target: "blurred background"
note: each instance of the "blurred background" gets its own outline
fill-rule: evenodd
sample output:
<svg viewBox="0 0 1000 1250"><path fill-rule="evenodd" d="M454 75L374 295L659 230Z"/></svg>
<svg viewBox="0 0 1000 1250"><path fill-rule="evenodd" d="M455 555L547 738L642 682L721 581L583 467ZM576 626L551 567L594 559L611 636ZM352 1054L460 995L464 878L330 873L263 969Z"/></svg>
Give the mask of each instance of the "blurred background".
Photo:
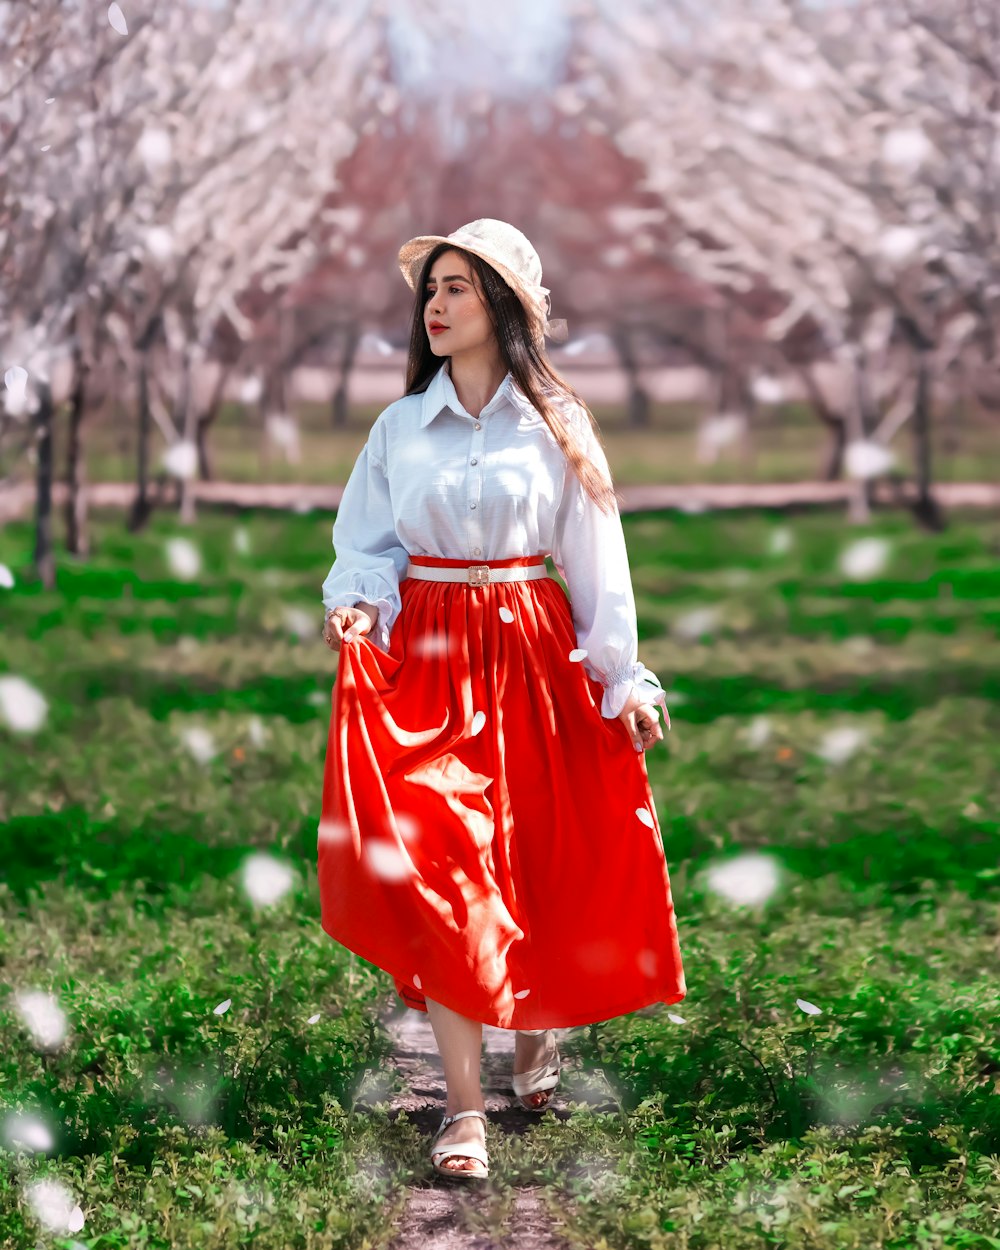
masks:
<svg viewBox="0 0 1000 1250"><path fill-rule="evenodd" d="M994 0L338 0L0 0L0 950L1 1242L33 1248L41 1228L119 1247L158 1245L389 1246L425 1170L421 1119L395 1118L405 1075L362 1102L365 1082L392 1072L390 979L320 935L314 865L322 767L337 658L321 644L321 584L333 560L330 526L347 477L377 413L401 394L412 298L395 261L401 242L488 215L515 223L534 242L568 339L550 357L596 413L618 488L636 592L641 656L667 687L674 729L647 757L677 908L690 995L669 1014L654 1008L571 1035L566 1108L603 1088L621 1120L584 1115L512 1139L497 1171L499 1192L537 1183L567 1246L655 1246L757 1248L802 1223L815 1250L855 1245L993 1246L1000 1193L996 995L1000 684L1000 232L1000 34Z"/></svg>
<svg viewBox="0 0 1000 1250"><path fill-rule="evenodd" d="M48 516L54 494L65 514L65 550L87 553L88 483L129 486L91 500L129 500L130 528L141 526L168 482L188 522L202 482L342 484L377 412L401 392L411 297L395 264L398 246L416 233L447 233L479 215L512 220L534 241L570 341L550 349L555 366L582 391L600 420L620 484L818 483L804 498L844 500L859 521L882 490L937 525L945 502L998 502L1000 388L994 363L1000 283L996 221L996 108L989 6L884 0L853 3L513 2L502 7L452 0L206 0L110 7L40 1L0 6L3 54L0 342L4 375L0 457L6 515L39 507L39 575L52 585Z"/></svg>

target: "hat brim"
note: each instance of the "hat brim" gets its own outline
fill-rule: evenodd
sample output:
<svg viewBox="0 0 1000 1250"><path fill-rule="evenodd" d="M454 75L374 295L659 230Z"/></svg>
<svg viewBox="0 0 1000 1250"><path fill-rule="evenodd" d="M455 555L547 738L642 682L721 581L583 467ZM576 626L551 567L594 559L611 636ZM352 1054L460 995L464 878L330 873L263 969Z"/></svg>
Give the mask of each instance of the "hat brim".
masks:
<svg viewBox="0 0 1000 1250"><path fill-rule="evenodd" d="M443 243L456 250L473 253L493 268L513 290L524 307L530 320L541 326L540 314L532 305L523 282L506 267L499 263L485 250L456 242L446 236L429 235L415 237L407 242L400 248L398 256L400 270L412 292L416 291L423 265L428 255L434 248Z"/></svg>

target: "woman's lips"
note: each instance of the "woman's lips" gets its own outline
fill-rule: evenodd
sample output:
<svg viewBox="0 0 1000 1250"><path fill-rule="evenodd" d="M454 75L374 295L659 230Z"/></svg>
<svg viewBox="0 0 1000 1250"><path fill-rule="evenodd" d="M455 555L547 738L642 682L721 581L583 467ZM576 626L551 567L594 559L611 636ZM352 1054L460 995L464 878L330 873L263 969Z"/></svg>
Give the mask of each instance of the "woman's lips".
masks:
<svg viewBox="0 0 1000 1250"><path fill-rule="evenodd" d="M434 326L429 329L429 333L432 335L436 335L444 332L450 327L440 326Z"/></svg>

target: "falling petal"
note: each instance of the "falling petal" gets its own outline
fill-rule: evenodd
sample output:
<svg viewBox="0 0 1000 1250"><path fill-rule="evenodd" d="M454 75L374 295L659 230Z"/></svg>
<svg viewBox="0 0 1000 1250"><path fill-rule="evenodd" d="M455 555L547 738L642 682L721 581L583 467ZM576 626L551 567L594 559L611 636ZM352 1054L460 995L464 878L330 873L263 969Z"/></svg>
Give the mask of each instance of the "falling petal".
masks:
<svg viewBox="0 0 1000 1250"><path fill-rule="evenodd" d="M233 544L234 548L238 553L243 554L249 553L250 547L249 533L244 527L240 527L233 532Z"/></svg>
<svg viewBox="0 0 1000 1250"><path fill-rule="evenodd" d="M672 1022L680 1024L687 1023L686 1018L668 1011L667 1016Z"/></svg>
<svg viewBox="0 0 1000 1250"><path fill-rule="evenodd" d="M214 737L207 729L197 726L191 726L183 729L180 734L182 743L195 760L200 763L208 763L217 753L217 748Z"/></svg>
<svg viewBox="0 0 1000 1250"><path fill-rule="evenodd" d="M787 553L791 548L793 540L793 535L791 530L787 527L782 526L772 532L768 546L771 554L779 555Z"/></svg>
<svg viewBox="0 0 1000 1250"><path fill-rule="evenodd" d="M120 5L116 2L111 4L108 10L108 20L113 29L122 36L127 36L128 32L126 20Z"/></svg>
<svg viewBox="0 0 1000 1250"><path fill-rule="evenodd" d="M656 974L657 968L657 963L656 952L651 949L643 949L638 953L637 962L640 972L647 977L652 977Z"/></svg>
<svg viewBox="0 0 1000 1250"><path fill-rule="evenodd" d="M867 735L862 729L851 726L843 726L828 731L824 736L816 752L829 763L837 765L844 763L854 755L867 741Z"/></svg>
<svg viewBox="0 0 1000 1250"><path fill-rule="evenodd" d="M641 822L651 829L655 828L655 823L652 815L646 807L636 809L636 814Z"/></svg>
<svg viewBox="0 0 1000 1250"><path fill-rule="evenodd" d="M746 428L746 417L740 413L725 413L713 417L703 422L698 433L699 442L713 451L729 444L739 438Z"/></svg>
<svg viewBox="0 0 1000 1250"><path fill-rule="evenodd" d="M472 736L478 735L484 727L486 723L486 717L485 713L481 711L477 711L472 720L470 730Z"/></svg>
<svg viewBox="0 0 1000 1250"><path fill-rule="evenodd" d="M42 152L46 152L51 150L51 144L46 144L41 146L39 150Z"/></svg>
<svg viewBox="0 0 1000 1250"><path fill-rule="evenodd" d="M198 466L198 454L196 445L191 440L179 440L166 449L162 458L163 467L168 474L180 480L191 480L197 472Z"/></svg>
<svg viewBox="0 0 1000 1250"><path fill-rule="evenodd" d="M78 1232L83 1228L85 1221L83 1211L78 1203L73 1209L67 1223L67 1230L70 1232Z"/></svg>
<svg viewBox="0 0 1000 1250"><path fill-rule="evenodd" d="M422 658L432 658L449 654L452 645L448 635L433 633L414 638L411 643L411 651Z"/></svg>
<svg viewBox="0 0 1000 1250"><path fill-rule="evenodd" d="M314 635L318 635L321 629L322 618L313 611L290 605L284 605L282 609L285 629L288 633L293 635L298 639L311 639Z"/></svg>
<svg viewBox="0 0 1000 1250"><path fill-rule="evenodd" d="M316 1013L307 1019L308 1024L312 1025L319 1021L321 1017L321 1013Z"/></svg>
<svg viewBox="0 0 1000 1250"><path fill-rule="evenodd" d="M226 1013L232 1005L232 998L227 998L218 1004L213 1010L214 1014L220 1016Z"/></svg>
<svg viewBox="0 0 1000 1250"><path fill-rule="evenodd" d="M588 656L588 649L577 648L570 651L568 655L569 662L580 662Z"/></svg>
<svg viewBox="0 0 1000 1250"><path fill-rule="evenodd" d="M708 888L734 905L753 905L763 903L773 895L779 883L779 874L777 865L772 857L761 853L750 852L732 858L709 869L707 877Z"/></svg>
<svg viewBox="0 0 1000 1250"><path fill-rule="evenodd" d="M878 576L884 569L889 557L890 549L889 543L883 539L871 537L857 540L844 549L841 553L839 563L841 571L851 579L862 581Z"/></svg>
<svg viewBox="0 0 1000 1250"><path fill-rule="evenodd" d="M527 997L531 993L530 989L524 989L514 993L513 998L521 1000Z"/></svg>
<svg viewBox="0 0 1000 1250"><path fill-rule="evenodd" d="M249 376L242 381L239 390L239 397L242 403L249 405L256 404L260 399L263 393L263 385L260 378L253 376Z"/></svg>
<svg viewBox="0 0 1000 1250"><path fill-rule="evenodd" d="M74 1220L77 1207L75 1196L67 1186L58 1180L45 1178L30 1183L26 1188L26 1195L32 1211L38 1222L50 1232L62 1232L69 1231L71 1221Z"/></svg>
<svg viewBox="0 0 1000 1250"><path fill-rule="evenodd" d="M811 1003L802 999L796 999L796 1005L806 1014L814 1015L823 1014L822 1009Z"/></svg>
<svg viewBox="0 0 1000 1250"><path fill-rule="evenodd" d="M252 902L259 906L269 906L279 901L291 888L294 882L294 873L290 865L266 853L253 853L244 863L242 869L242 883L245 892Z"/></svg>
<svg viewBox="0 0 1000 1250"><path fill-rule="evenodd" d="M173 153L173 143L170 133L162 127L148 126L140 135L137 145L137 153L149 172L166 165L171 161Z"/></svg>
<svg viewBox="0 0 1000 1250"><path fill-rule="evenodd" d="M38 1118L25 1114L16 1113L9 1116L4 1123L2 1138L8 1149L24 1148L38 1152L47 1152L52 1150L54 1145L53 1135L49 1127Z"/></svg>
<svg viewBox="0 0 1000 1250"><path fill-rule="evenodd" d="M48 703L42 694L24 678L14 675L0 676L0 721L5 722L10 729L19 733L35 733L42 727L47 717Z"/></svg>
<svg viewBox="0 0 1000 1250"><path fill-rule="evenodd" d="M394 815L396 826L401 837L407 841L411 841L419 837L421 830L420 822L415 817L408 813L396 811Z"/></svg>
<svg viewBox="0 0 1000 1250"><path fill-rule="evenodd" d="M182 580L190 580L196 577L201 569L201 556L195 545L188 539L181 537L175 537L167 540L165 545L168 564L173 575Z"/></svg>
<svg viewBox="0 0 1000 1250"><path fill-rule="evenodd" d="M4 378L6 389L17 399L23 398L28 377L27 370L20 366L12 366L5 371Z"/></svg>
<svg viewBox="0 0 1000 1250"><path fill-rule="evenodd" d="M59 1047L65 1039L67 1030L66 1016L56 997L51 993L44 991L22 991L15 996L15 1004L23 1022L31 1033L35 1047L41 1051L53 1050Z"/></svg>
<svg viewBox="0 0 1000 1250"><path fill-rule="evenodd" d="M695 642L700 640L703 636L713 633L719 625L719 614L717 609L713 607L704 607L691 610L680 615L673 623L673 631L675 635L684 640Z"/></svg>
<svg viewBox="0 0 1000 1250"><path fill-rule="evenodd" d="M760 404L769 405L781 403L785 397L785 387L780 378L765 374L756 376L751 385L751 389L754 397Z"/></svg>
<svg viewBox="0 0 1000 1250"><path fill-rule="evenodd" d="M874 478L890 471L895 466L895 457L890 449L872 440L856 440L848 444L845 452L844 461L845 469L850 477L862 480Z"/></svg>
<svg viewBox="0 0 1000 1250"><path fill-rule="evenodd" d="M506 623L512 623L515 618L513 613L509 608L502 606L499 610L499 615L501 620Z"/></svg>
<svg viewBox="0 0 1000 1250"><path fill-rule="evenodd" d="M769 741L772 731L770 721L765 716L755 716L748 729L747 736L748 743L751 747L756 749L761 747Z"/></svg>
<svg viewBox="0 0 1000 1250"><path fill-rule="evenodd" d="M351 837L351 830L348 822L339 818L330 820L321 820L318 827L318 842L326 842L336 844L347 843Z"/></svg>
<svg viewBox="0 0 1000 1250"><path fill-rule="evenodd" d="M402 850L392 842L374 839L368 839L365 844L365 852L373 872L380 880L391 883L405 880L412 876L413 870L412 863Z"/></svg>
<svg viewBox="0 0 1000 1250"><path fill-rule="evenodd" d="M413 984L418 990L422 990L422 980L418 974L414 974L412 980Z"/></svg>

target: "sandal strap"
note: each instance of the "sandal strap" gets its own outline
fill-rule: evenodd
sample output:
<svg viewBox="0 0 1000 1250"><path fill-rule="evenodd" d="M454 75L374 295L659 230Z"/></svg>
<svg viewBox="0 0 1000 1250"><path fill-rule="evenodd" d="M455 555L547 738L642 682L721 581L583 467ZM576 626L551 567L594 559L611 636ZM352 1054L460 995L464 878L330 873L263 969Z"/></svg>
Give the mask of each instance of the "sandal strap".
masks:
<svg viewBox="0 0 1000 1250"><path fill-rule="evenodd" d="M471 1117L478 1117L488 1124L488 1119L485 1113L478 1110L475 1109L458 1112L444 1117L438 1131L441 1131L452 1123L462 1118Z"/></svg>

